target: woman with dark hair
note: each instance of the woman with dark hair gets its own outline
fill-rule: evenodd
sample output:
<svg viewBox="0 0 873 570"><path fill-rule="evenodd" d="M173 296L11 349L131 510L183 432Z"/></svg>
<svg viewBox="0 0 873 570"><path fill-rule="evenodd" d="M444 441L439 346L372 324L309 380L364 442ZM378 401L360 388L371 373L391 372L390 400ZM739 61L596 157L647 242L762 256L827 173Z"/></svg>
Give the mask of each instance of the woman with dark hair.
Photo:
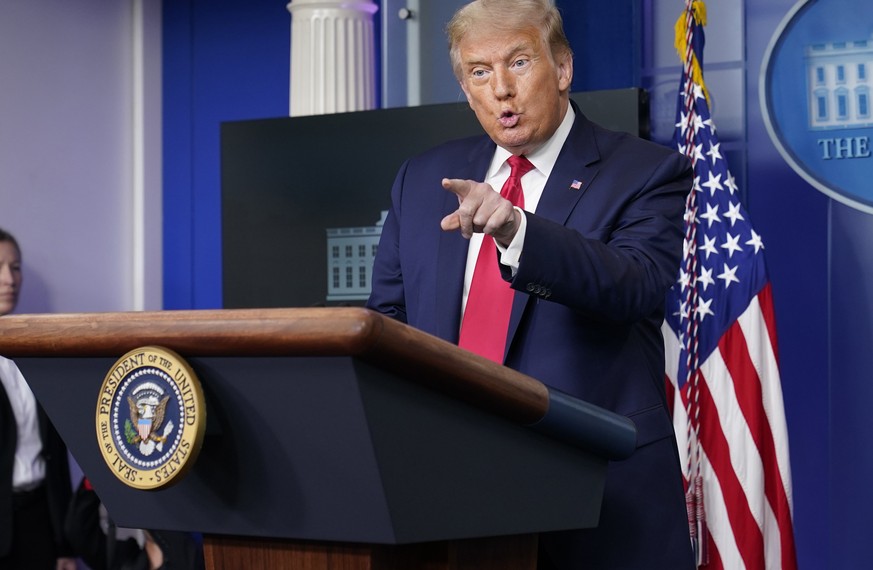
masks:
<svg viewBox="0 0 873 570"><path fill-rule="evenodd" d="M0 568L39 570L43 569L75 570L76 563L64 538L63 525L65 512L70 499L71 487L66 448L44 413L14 362L0 356ZM0 228L0 316L13 312L17 304L22 281L21 252L18 243L10 233Z"/></svg>

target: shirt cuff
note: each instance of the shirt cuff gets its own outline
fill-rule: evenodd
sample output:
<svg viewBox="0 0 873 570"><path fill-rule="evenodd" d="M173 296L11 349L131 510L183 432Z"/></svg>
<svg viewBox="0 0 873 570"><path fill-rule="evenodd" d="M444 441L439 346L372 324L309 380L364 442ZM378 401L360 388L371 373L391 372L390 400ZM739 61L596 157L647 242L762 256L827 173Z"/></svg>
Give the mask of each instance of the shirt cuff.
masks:
<svg viewBox="0 0 873 570"><path fill-rule="evenodd" d="M503 247L494 240L500 254L500 263L511 268L512 277L516 274L519 266L527 223L524 210L518 207L514 207L521 215L519 227L513 239L510 243L508 247Z"/></svg>

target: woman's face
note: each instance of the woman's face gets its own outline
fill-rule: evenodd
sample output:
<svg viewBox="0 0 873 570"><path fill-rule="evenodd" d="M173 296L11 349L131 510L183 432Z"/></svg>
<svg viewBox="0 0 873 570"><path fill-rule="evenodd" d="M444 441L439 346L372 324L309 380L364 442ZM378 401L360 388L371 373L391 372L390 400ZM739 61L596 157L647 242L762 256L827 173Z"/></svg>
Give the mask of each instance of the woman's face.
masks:
<svg viewBox="0 0 873 570"><path fill-rule="evenodd" d="M13 311L17 304L22 281L21 262L20 254L17 248L12 242L6 241L0 241L0 316L7 314Z"/></svg>

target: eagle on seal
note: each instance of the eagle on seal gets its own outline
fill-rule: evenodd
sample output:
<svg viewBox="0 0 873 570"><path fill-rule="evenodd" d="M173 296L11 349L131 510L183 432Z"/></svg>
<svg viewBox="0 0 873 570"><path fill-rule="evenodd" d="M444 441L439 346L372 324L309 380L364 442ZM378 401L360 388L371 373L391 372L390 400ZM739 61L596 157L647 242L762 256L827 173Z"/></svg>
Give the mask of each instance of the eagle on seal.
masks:
<svg viewBox="0 0 873 570"><path fill-rule="evenodd" d="M166 406L171 396L165 396L155 405L143 401L142 410L133 397L129 396L127 398L129 406L131 421L137 428L138 435L131 443L135 444L152 440L159 443L165 441L167 438L158 435L157 431L161 426L164 420L166 412Z"/></svg>

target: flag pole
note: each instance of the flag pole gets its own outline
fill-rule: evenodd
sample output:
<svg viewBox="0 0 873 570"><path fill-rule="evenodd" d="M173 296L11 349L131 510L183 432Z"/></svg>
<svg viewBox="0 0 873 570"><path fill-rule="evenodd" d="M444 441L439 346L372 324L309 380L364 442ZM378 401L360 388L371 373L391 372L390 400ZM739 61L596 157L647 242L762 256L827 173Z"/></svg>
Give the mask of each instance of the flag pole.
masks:
<svg viewBox="0 0 873 570"><path fill-rule="evenodd" d="M693 187L686 198L683 276L689 280L685 293L684 306L689 315L686 330L686 383L689 387L686 406L687 430L686 506L691 540L698 566L708 564L708 537L703 499L703 482L701 470L701 447L699 438L700 390L699 384L698 323L695 313L698 301L697 274L697 193ZM701 0L686 0L685 9L676 24L676 47L684 61L683 105L685 110L680 119L685 136L680 149L690 160L695 171L699 153L696 149L694 139L701 120L695 110L695 97L701 92L705 94L701 65L696 59L693 48L695 24L705 26L705 6Z"/></svg>

